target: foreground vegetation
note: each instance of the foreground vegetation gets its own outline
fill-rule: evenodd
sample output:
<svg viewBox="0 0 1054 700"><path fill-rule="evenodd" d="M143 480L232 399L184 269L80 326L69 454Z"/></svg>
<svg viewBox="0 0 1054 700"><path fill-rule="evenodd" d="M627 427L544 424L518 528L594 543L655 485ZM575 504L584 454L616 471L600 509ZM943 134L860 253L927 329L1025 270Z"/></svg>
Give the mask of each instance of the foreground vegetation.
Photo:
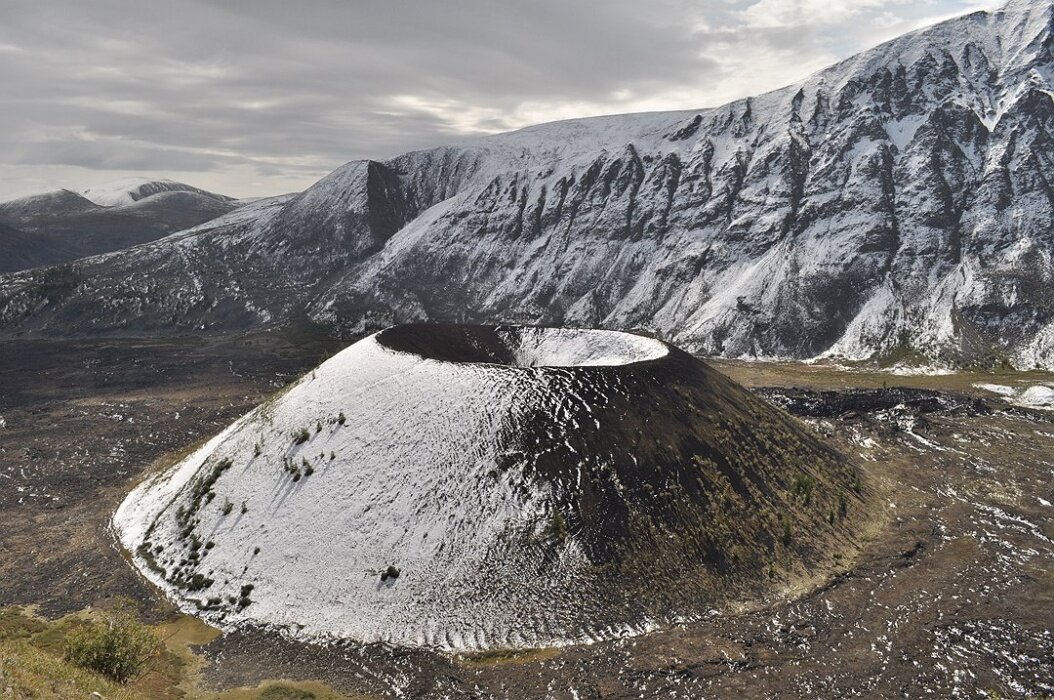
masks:
<svg viewBox="0 0 1054 700"><path fill-rule="evenodd" d="M198 672L202 660L191 651L191 645L206 643L216 636L216 632L193 618L183 617L157 625L145 625L138 620L130 603L120 602L104 611L87 611L50 621L34 616L31 610L12 606L0 608L0 696L5 700L125 700L339 700L349 698L317 683L267 682L257 687L215 691L202 689Z"/></svg>
<svg viewBox="0 0 1054 700"><path fill-rule="evenodd" d="M158 634L137 619L135 606L132 601L123 599L116 602L104 615L102 620L90 620L67 636L64 645L64 658L73 665L102 675L114 682L124 684L142 674L151 662L162 654L164 646Z"/></svg>

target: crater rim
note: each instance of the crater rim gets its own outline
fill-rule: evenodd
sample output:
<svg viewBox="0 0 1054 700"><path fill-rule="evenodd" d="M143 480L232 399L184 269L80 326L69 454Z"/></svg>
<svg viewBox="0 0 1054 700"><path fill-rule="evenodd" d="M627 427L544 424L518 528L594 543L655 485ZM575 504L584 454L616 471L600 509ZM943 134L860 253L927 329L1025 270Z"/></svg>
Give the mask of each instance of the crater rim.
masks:
<svg viewBox="0 0 1054 700"><path fill-rule="evenodd" d="M547 326L426 323L413 323L393 326L374 334L375 341L389 351L413 355L428 360L456 365L487 365L519 370L628 367L657 361L670 356L670 347L661 340L630 332L604 329Z"/></svg>

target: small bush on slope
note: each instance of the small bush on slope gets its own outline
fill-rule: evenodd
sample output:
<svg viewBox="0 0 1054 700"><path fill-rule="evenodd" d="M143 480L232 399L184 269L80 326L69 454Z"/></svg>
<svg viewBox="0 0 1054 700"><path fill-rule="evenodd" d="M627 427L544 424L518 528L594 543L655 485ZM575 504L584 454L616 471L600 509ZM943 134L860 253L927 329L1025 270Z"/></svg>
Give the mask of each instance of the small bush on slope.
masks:
<svg viewBox="0 0 1054 700"><path fill-rule="evenodd" d="M312 692L283 684L274 684L265 688L259 695L259 700L314 700L317 696Z"/></svg>
<svg viewBox="0 0 1054 700"><path fill-rule="evenodd" d="M280 682L265 683L258 688L235 688L220 692L199 689L193 676L198 658L190 645L206 644L213 636L201 631L209 629L193 618L184 618L159 631L173 647L167 651L138 678L126 685L117 684L97 673L77 667L61 657L65 640L84 625L82 616L72 616L51 622L34 618L21 608L0 605L0 700L87 700L97 693L107 700L160 700L181 697L185 700L307 700L312 697L318 700L370 700L367 696L338 694L319 684Z"/></svg>
<svg viewBox="0 0 1054 700"><path fill-rule="evenodd" d="M118 683L125 683L139 674L150 661L161 654L162 642L155 632L137 620L133 603L121 600L117 602L102 622L92 622L71 634L67 639L65 647L65 658L74 665L97 672Z"/></svg>
<svg viewBox="0 0 1054 700"><path fill-rule="evenodd" d="M110 700L147 700L144 696L129 691L92 672L75 666L34 646L25 639L0 641L0 688L12 698L42 700L83 700L95 692Z"/></svg>

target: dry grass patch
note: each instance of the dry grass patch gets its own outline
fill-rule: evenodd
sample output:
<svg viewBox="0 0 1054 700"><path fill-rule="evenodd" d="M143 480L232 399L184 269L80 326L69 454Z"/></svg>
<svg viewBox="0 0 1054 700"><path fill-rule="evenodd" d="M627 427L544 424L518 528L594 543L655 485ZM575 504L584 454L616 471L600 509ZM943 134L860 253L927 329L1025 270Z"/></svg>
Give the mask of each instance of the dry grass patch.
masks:
<svg viewBox="0 0 1054 700"><path fill-rule="evenodd" d="M558 657L562 651L558 648L544 648L540 649L500 649L476 652L468 652L456 655L456 660L462 665L472 667L506 665L516 665L542 662Z"/></svg>
<svg viewBox="0 0 1054 700"><path fill-rule="evenodd" d="M343 696L322 683L268 680L255 687L207 691L200 684L201 659L194 651L195 647L209 643L219 635L219 631L192 617L181 616L161 624L142 627L161 642L161 646L126 684L120 684L93 670L79 667L65 657L71 642L98 630L114 614L101 611L85 611L50 621L37 617L31 608L1 606L0 611L0 697L4 700L85 700L97 693L107 700L369 700L364 696Z"/></svg>

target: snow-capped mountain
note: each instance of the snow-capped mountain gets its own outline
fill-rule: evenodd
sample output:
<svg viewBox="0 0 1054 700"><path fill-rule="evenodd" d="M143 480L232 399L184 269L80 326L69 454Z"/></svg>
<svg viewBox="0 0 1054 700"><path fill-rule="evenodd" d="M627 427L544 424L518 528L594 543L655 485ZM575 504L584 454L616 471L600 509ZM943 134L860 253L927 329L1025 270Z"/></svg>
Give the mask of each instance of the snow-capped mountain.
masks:
<svg viewBox="0 0 1054 700"><path fill-rule="evenodd" d="M240 420L186 459L134 489L113 518L122 541L146 575L189 611L227 626L252 621L315 640L342 639L462 649L533 646L617 637L709 613L727 603L781 590L795 577L831 564L852 545L865 494L855 468L792 420L700 361L655 339L612 331L421 324L395 327L361 340Z"/></svg>
<svg viewBox="0 0 1054 700"><path fill-rule="evenodd" d="M80 258L118 250L160 238L170 233L201 224L233 210L238 205L232 199L173 182L141 181L124 181L124 188L114 187L100 190L98 200L114 202L105 206L84 196L65 189L25 197L0 203L0 228L0 273L57 264ZM110 194L109 199L101 194L104 190Z"/></svg>
<svg viewBox="0 0 1054 700"><path fill-rule="evenodd" d="M0 282L0 320L6 328L94 332L198 327L228 330L282 322L302 313L355 334L403 320L504 321L649 329L692 350L725 355L809 357L830 353L855 358L912 352L953 362L1009 360L1021 366L1054 365L1054 183L1052 9L1050 1L1014 0L997 11L972 13L893 40L780 90L705 110L605 117L548 124L459 146L409 153L384 162L350 162L298 196L256 202L229 216L132 252L77 265L78 282L44 305L32 274Z"/></svg>
<svg viewBox="0 0 1054 700"><path fill-rule="evenodd" d="M167 179L126 178L83 189L80 194L96 204L108 207L130 204L152 195L164 192L191 192L220 201L232 201L231 197L210 192L179 182Z"/></svg>

